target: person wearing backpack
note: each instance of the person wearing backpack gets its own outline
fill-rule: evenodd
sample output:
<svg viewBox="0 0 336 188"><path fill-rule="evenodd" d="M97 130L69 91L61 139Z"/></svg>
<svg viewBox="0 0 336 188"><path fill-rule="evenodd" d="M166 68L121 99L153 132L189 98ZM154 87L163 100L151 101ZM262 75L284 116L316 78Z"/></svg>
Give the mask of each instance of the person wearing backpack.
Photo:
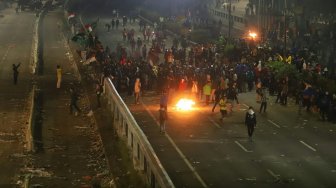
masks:
<svg viewBox="0 0 336 188"><path fill-rule="evenodd" d="M251 105L246 113L245 120L245 124L247 127L248 132L249 140L252 141L252 137L254 130L255 126L256 128L257 119L256 121L256 116L255 112L254 112L252 107L251 108Z"/></svg>

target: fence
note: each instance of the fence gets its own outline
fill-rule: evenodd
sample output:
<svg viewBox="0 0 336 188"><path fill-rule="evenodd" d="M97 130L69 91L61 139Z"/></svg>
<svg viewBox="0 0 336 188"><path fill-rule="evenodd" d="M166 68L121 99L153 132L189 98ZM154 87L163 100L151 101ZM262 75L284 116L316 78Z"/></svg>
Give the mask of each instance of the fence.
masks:
<svg viewBox="0 0 336 188"><path fill-rule="evenodd" d="M149 187L156 188L164 187L171 188L175 187L170 178L161 164L147 138L128 109L128 108L119 95L114 86L110 78L106 78L104 83L105 89L105 94L108 100L108 104L110 108L111 114L113 118L113 125L119 137L125 141L127 146L131 152L130 153L133 163L135 169L142 173L146 183L148 183Z"/></svg>

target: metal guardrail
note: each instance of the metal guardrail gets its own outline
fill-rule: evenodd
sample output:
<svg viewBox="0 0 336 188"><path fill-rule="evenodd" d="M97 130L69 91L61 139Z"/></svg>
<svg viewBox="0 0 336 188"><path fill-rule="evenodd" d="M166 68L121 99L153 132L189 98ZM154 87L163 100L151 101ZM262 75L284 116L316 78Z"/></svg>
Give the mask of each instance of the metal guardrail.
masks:
<svg viewBox="0 0 336 188"><path fill-rule="evenodd" d="M110 78L106 78L104 82L105 89L105 93L111 112L113 119L113 125L119 137L125 141L130 151L130 154L133 160L133 164L135 169L142 173L145 181L151 188L173 188L175 187L173 183L159 160L147 138L139 126L126 105L116 90Z"/></svg>

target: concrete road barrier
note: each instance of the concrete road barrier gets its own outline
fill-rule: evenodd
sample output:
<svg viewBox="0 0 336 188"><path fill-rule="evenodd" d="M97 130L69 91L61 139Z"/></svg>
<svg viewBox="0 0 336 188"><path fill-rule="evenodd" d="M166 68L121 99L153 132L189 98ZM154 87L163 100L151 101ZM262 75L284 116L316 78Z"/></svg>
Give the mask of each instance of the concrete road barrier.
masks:
<svg viewBox="0 0 336 188"><path fill-rule="evenodd" d="M173 183L159 160L147 138L139 126L126 105L116 90L110 78L106 78L104 83L105 89L105 94L108 100L108 104L110 108L113 119L113 125L119 137L125 141L130 151L131 158L133 159L133 164L135 169L139 171L145 181L150 187L157 188L171 188L175 187Z"/></svg>

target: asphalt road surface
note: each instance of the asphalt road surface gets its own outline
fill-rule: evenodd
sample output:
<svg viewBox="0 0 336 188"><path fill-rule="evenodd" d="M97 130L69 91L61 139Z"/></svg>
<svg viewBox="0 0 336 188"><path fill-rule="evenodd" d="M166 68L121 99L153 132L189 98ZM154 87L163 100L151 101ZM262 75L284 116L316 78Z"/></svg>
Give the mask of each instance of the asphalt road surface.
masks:
<svg viewBox="0 0 336 188"><path fill-rule="evenodd" d="M36 18L34 13L26 12L21 12L16 15L14 8L0 10L1 17L0 18L0 149L0 187L13 187L19 179L20 169L25 165L24 161L25 155L25 136L24 131L27 127L27 121L29 118L29 94L31 90L31 78L32 80L30 64L33 30L34 23ZM18 81L17 85L13 85L13 77L12 64L17 64L20 63Z"/></svg>
<svg viewBox="0 0 336 188"><path fill-rule="evenodd" d="M258 124L254 136L253 142L248 141L246 128L243 123L247 106L251 105L258 109L259 105L254 101L256 93L249 93L241 94L239 98L241 103L239 108L235 108L233 113L222 122L219 120L220 116L219 112L211 113L211 106L205 106L201 103L197 105L195 110L190 112L181 112L171 106L168 111L167 135L160 135L157 122L158 118L159 98L153 93L145 93L142 97L142 105L134 105L133 97L125 98L134 116L147 135L158 155L177 187L279 187L333 187L336 183L335 178L335 160L336 154L333 148L335 141L335 125L319 121L316 114L307 114L299 115L297 106L290 104L286 107L275 104L269 107L268 112L264 114L257 113ZM165 157L172 152L178 154L187 165L189 170L183 169L181 165L175 166L176 162ZM198 181L199 185L191 184L181 175L193 175ZM168 144L173 145L174 150L170 152L171 147L157 142L159 136L164 137L169 140ZM272 97L270 102L275 101Z"/></svg>
<svg viewBox="0 0 336 188"><path fill-rule="evenodd" d="M336 127L332 124L320 121L316 113L298 113L298 108L291 100L287 106L274 104L275 98L270 96L267 113L258 114L259 104L255 102L255 91L239 94L240 103L239 108L234 108L234 112L222 122L219 120L220 116L219 112L211 113L211 106L205 106L200 102L196 109L190 112L181 112L174 109L172 103L168 110L167 131L165 135L159 134L158 119L159 97L155 92L145 91L142 96L140 105L134 105L134 97L123 95L125 101L128 105L136 120L147 136L155 151L174 183L177 187L301 187L334 187L336 183L336 151L334 150L336 134ZM121 37L121 29L107 32L103 25L112 18L102 18L98 28L99 36L104 45L113 46L119 42L123 43ZM248 106L253 106L257 114L257 127L255 131L253 142L248 141L246 128L244 124L244 117ZM132 26L126 28L137 27L137 23Z"/></svg>

